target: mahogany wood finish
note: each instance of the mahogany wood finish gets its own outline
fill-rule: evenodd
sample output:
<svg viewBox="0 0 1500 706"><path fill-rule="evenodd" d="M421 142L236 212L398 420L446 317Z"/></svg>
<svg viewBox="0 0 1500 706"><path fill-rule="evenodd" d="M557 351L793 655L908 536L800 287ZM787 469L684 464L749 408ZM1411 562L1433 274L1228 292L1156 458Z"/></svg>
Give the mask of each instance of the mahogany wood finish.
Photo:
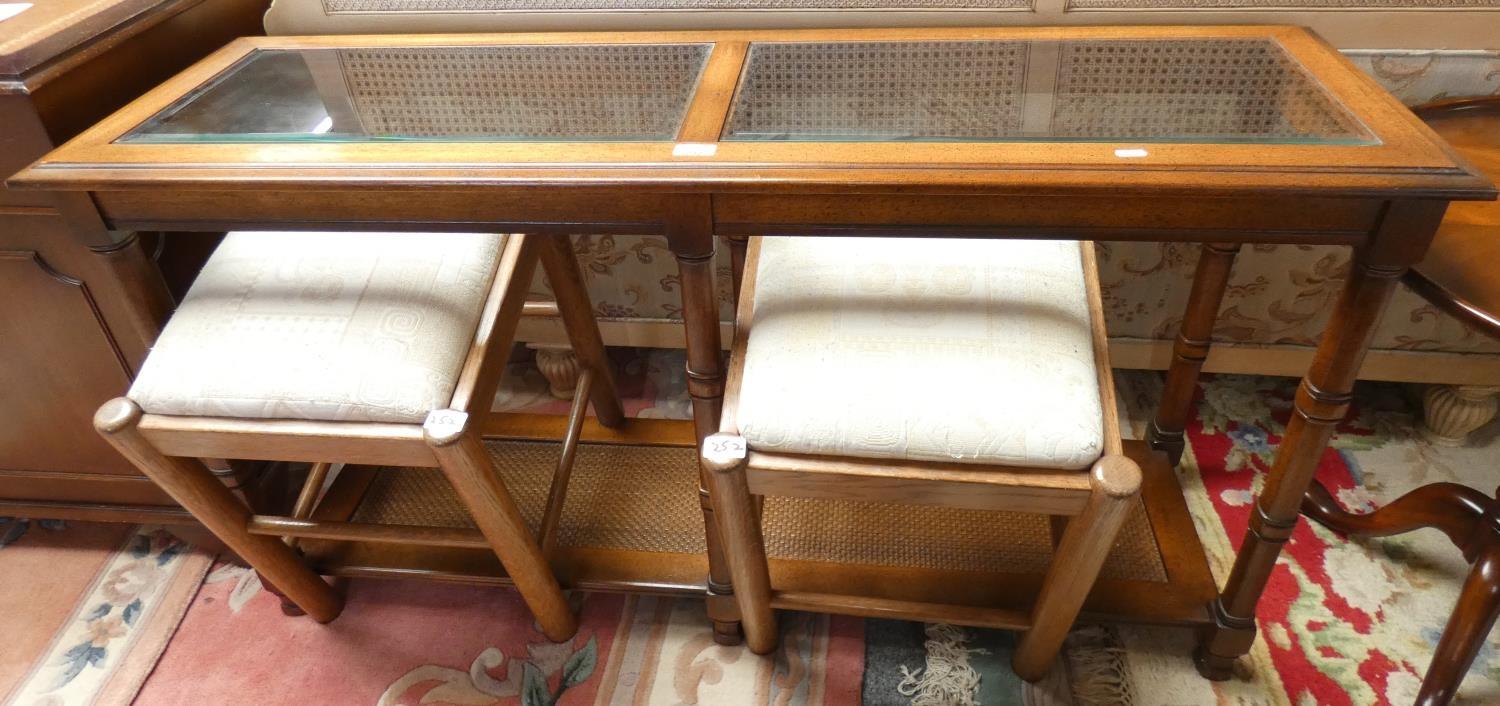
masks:
<svg viewBox="0 0 1500 706"><path fill-rule="evenodd" d="M1314 482L1302 504L1302 513L1336 532L1357 536L1388 536L1428 527L1441 529L1472 564L1457 603L1438 644L1415 701L1418 706L1442 706L1452 702L1478 651L1482 648L1500 612L1500 499L1488 497L1476 490L1458 484L1436 483L1423 486L1369 514L1353 514L1342 508L1321 484Z"/></svg>
<svg viewBox="0 0 1500 706"><path fill-rule="evenodd" d="M1212 679L1228 679L1234 658L1249 651L1256 632L1254 610L1280 552L1296 524L1300 504L1334 428L1348 411L1353 384L1374 329L1401 275L1425 249L1447 205L1441 202L1393 201L1382 224L1372 236L1370 244L1357 250L1347 279L1332 314L1328 332L1320 341L1311 369L1298 388L1292 416L1265 483L1223 592L1211 607L1214 627L1205 631L1196 656L1200 672Z"/></svg>
<svg viewBox="0 0 1500 706"><path fill-rule="evenodd" d="M0 487L0 514L108 521L181 523L186 516L165 493L115 452L92 428L92 412L127 386L169 309L170 297L152 256L158 250L133 234L107 234L89 198L0 188L0 331ZM259 34L266 0L50 0L0 24L0 182L161 81L239 36ZM168 258L176 251L175 243L164 251Z"/></svg>
<svg viewBox="0 0 1500 706"><path fill-rule="evenodd" d="M1452 483L1434 483L1420 487L1369 514L1354 514L1344 510L1322 485L1314 482L1302 500L1301 513L1337 532L1358 536L1389 536L1429 527L1443 531L1472 565L1457 603L1444 630L1417 696L1417 706L1440 706L1450 703L1500 613L1500 497L1492 498L1475 489ZM1431 302L1491 337L1500 338L1500 275L1493 266L1500 254L1500 208L1489 204L1455 204L1444 218L1424 259L1405 274L1405 282ZM1500 176L1500 97L1441 102L1414 109L1441 134L1490 176Z"/></svg>
<svg viewBox="0 0 1500 706"><path fill-rule="evenodd" d="M490 548L500 559L547 636L558 641L570 638L578 628L554 575L483 446L478 425L468 421L489 411L543 246L553 243L538 236L508 236L448 409L432 411L424 424L181 417L145 414L128 398L117 398L100 409L94 424L104 437L278 589L288 613L304 612L324 622L336 618L341 605L329 600L332 590L298 558L294 543L300 537ZM330 523L314 504L329 470L328 461L439 467L478 528L477 534L444 528ZM257 516L197 459L204 456L315 462L289 517ZM586 312L590 309L579 277L557 276L552 279L562 309ZM595 332L574 338L573 345L595 365L605 364L605 352ZM587 386L570 415L568 446L574 446L589 398ZM573 457L566 447L553 486L559 508ZM329 492L324 499L337 506L344 495ZM584 376L589 388L598 375L592 366ZM368 483L367 474L354 473L355 483ZM353 511L353 504L342 504L336 512Z"/></svg>
<svg viewBox="0 0 1500 706"><path fill-rule="evenodd" d="M11 180L13 186L87 193L107 227L200 230L261 227L339 229L513 229L555 237L580 232L665 234L680 266L691 397L699 440L719 429L725 386L712 263L716 235L856 235L938 237L1046 237L1222 243L1344 244L1356 249L1355 265L1320 346L1230 582L1214 607L1217 626L1204 635L1204 665L1218 677L1250 644L1256 603L1331 429L1346 408L1348 391L1391 288L1406 269L1421 260L1448 200L1492 200L1495 187L1400 104L1333 49L1302 28L1250 25L1221 27L1084 27L777 30L277 38L240 40L169 81ZM1174 40L1208 38L1273 39L1375 138L1376 145L1152 143L1148 158L1121 160L1112 144L1077 142L716 142L712 155L676 155L673 142L560 143L402 142L255 145L118 143L118 137L257 48L464 46L530 43L711 42L717 46L678 139L710 142L724 119L737 71L727 70L739 44L757 41L842 41L1069 38ZM708 496L704 494L710 592L721 599L733 590ZM730 639L736 619L730 601L715 599L709 605L720 638ZM408 553L385 564L428 561Z"/></svg>
<svg viewBox="0 0 1500 706"><path fill-rule="evenodd" d="M1405 283L1435 305L1487 335L1500 338L1500 272L1492 264L1500 261L1500 202L1456 203L1451 206L1427 254L1404 278ZM1492 178L1500 178L1500 97L1448 101L1419 107L1414 110L1459 152Z"/></svg>
<svg viewBox="0 0 1500 706"><path fill-rule="evenodd" d="M1173 465L1179 462L1185 447L1184 429L1192 413L1198 379L1211 347L1212 333L1240 244L1205 243L1202 247L1186 309L1173 349L1173 356L1156 416L1149 424L1146 439L1153 449L1165 452Z"/></svg>

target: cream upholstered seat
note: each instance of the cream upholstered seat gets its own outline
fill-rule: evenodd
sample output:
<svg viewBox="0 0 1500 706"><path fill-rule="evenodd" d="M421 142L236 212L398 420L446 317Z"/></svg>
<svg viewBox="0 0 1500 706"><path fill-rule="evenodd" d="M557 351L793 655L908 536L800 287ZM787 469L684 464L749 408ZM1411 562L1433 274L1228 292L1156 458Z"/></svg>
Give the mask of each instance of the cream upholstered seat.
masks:
<svg viewBox="0 0 1500 706"><path fill-rule="evenodd" d="M789 453L1085 470L1102 455L1104 432L1087 294L1079 247L1076 241L964 240L800 237L763 239L737 419L740 432L751 448Z"/></svg>
<svg viewBox="0 0 1500 706"><path fill-rule="evenodd" d="M1026 629L1011 658L1016 675L1035 682L1050 669L1140 489L1141 470L1125 453L1116 418L1093 242L924 239L751 237L744 252L732 358L719 430L703 439L700 457L748 646L759 655L772 651L778 639L774 608L787 608L944 622L959 614L967 624ZM958 508L1048 514L1057 540L1052 562L1029 613L953 600L942 586L909 587L860 582L791 591L776 589L761 523L761 498L782 496L893 504L890 517Z"/></svg>
<svg viewBox="0 0 1500 706"><path fill-rule="evenodd" d="M550 639L563 642L576 634L577 622L542 547L555 541L574 453L564 448L548 492L539 535L533 533L482 441L481 425L489 417L536 268L544 268L557 296L554 311L584 366L566 425L574 445L591 401L598 423L615 428L625 420L576 257L565 238L536 234L326 233L242 232L226 236L169 322L129 394L102 404L93 421L99 434L253 568L283 600L283 610L328 622L341 612L344 600L294 549L299 537L341 542L377 541L417 547L448 543L455 532L470 534L465 544L488 545ZM349 506L319 515L320 502L359 497L370 477L367 473L337 474L335 465L438 468L473 522L476 533L450 527L347 521ZM238 495L204 464L203 458L311 463L289 515L262 514L280 504L244 491ZM386 503L418 502L393 496Z"/></svg>
<svg viewBox="0 0 1500 706"><path fill-rule="evenodd" d="M211 257L158 340L127 396L149 414L340 421L422 422L430 411L448 407L493 280L505 236L488 234L231 232Z"/></svg>

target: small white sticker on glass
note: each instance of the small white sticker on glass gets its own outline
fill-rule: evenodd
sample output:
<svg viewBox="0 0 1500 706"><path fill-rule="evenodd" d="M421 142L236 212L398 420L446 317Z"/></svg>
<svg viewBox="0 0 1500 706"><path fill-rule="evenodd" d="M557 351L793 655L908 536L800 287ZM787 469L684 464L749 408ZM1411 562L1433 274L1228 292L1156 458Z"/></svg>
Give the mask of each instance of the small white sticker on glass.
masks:
<svg viewBox="0 0 1500 706"><path fill-rule="evenodd" d="M710 157L715 155L717 150L717 145L709 143L679 143L674 146L672 154L677 157Z"/></svg>
<svg viewBox="0 0 1500 706"><path fill-rule="evenodd" d="M0 3L0 21L6 20L19 14L34 6L32 3Z"/></svg>
<svg viewBox="0 0 1500 706"><path fill-rule="evenodd" d="M1139 158L1148 156L1148 150L1141 148L1122 148L1114 150L1115 156L1119 158Z"/></svg>

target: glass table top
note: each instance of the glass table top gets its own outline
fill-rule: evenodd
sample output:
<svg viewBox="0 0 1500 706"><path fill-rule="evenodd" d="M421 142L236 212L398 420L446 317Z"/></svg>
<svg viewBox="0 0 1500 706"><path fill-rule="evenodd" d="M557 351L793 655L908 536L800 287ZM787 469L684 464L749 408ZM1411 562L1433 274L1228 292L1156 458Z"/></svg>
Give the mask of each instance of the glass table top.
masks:
<svg viewBox="0 0 1500 706"><path fill-rule="evenodd" d="M157 143L465 141L664 141L674 139L687 111L712 44L620 44L394 48L260 49L123 136L120 142Z"/></svg>
<svg viewBox="0 0 1500 706"><path fill-rule="evenodd" d="M963 40L804 42L752 42L736 85L732 100L720 139L725 141L924 142L1065 142L1378 144L1378 140L1272 38L1193 39ZM587 44L364 48L259 49L118 139L126 143L372 142L381 141L510 142L666 142L678 140L714 45L710 43Z"/></svg>
<svg viewBox="0 0 1500 706"><path fill-rule="evenodd" d="M1375 138L1337 103L1291 56L1270 39L1200 39L1196 40L949 41L814 43L760 43L751 47L736 101L723 136L727 140L842 141L1052 141L1371 144Z"/></svg>

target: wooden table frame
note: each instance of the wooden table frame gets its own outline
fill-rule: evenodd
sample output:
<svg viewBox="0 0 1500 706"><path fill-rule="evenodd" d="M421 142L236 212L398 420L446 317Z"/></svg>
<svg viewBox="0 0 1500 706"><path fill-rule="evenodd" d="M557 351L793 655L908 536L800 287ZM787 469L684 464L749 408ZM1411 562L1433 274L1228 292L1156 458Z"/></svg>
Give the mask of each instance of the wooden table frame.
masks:
<svg viewBox="0 0 1500 706"><path fill-rule="evenodd" d="M1494 199L1495 188L1388 94L1315 35L1293 26L833 30L262 38L235 42L84 133L11 181L14 186L89 193L98 212L80 214L78 231L107 243L110 230L324 229L499 230L553 234L664 234L679 264L687 339L688 380L698 440L717 430L725 382L713 269L716 235L845 235L1055 238L1200 242L1207 244L1151 439L1175 458L1229 267L1240 243L1333 244L1354 247L1354 263L1296 401L1296 408L1228 582L1211 607L1198 654L1202 672L1224 679L1235 656L1247 653L1255 635L1254 611L1329 436L1348 408L1351 388L1381 312L1403 272L1422 257L1449 201ZM1147 156L1127 160L1114 153L1123 143L1057 142L937 143L718 142L750 41L1089 39L1265 38L1275 40L1379 140L1375 145L1145 144ZM257 48L472 46L499 44L704 42L715 44L677 141L645 143L432 143L116 144L121 135ZM733 590L709 520L710 593L723 596ZM732 601L709 601L719 634L735 630ZM674 155L677 142L712 143L715 149Z"/></svg>

